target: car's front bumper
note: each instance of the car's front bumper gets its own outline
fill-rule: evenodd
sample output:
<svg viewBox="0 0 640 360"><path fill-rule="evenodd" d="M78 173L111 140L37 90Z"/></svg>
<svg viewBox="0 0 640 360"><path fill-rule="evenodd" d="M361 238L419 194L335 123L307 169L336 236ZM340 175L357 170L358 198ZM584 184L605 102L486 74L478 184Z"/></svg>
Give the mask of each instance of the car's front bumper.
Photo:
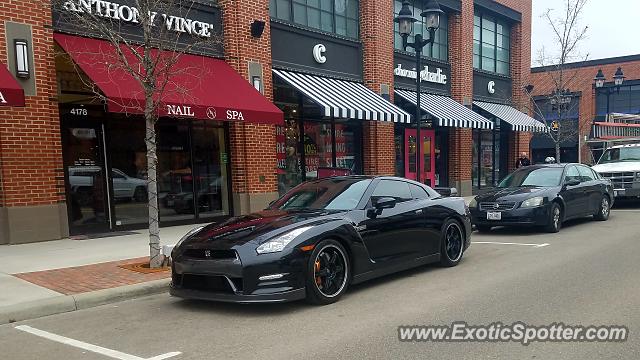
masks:
<svg viewBox="0 0 640 360"><path fill-rule="evenodd" d="M194 258L185 254L179 255L172 260L172 280L170 290L171 295L183 298L243 303L264 302L282 302L302 299L306 296L304 271L307 261L303 254L297 251L252 256L242 251L226 250L237 253L235 257L223 258ZM275 277L264 279L266 275ZM204 249L191 249L197 252ZM211 250L212 255L216 250ZM245 260L240 260L243 255Z"/></svg>
<svg viewBox="0 0 640 360"><path fill-rule="evenodd" d="M470 210L473 224L479 226L543 226L547 224L550 218L549 211L549 203L542 206L530 208L518 208L506 211L501 211L502 220L487 220L487 211L483 211L476 208Z"/></svg>
<svg viewBox="0 0 640 360"><path fill-rule="evenodd" d="M637 188L633 187L635 188L619 189L615 189L613 190L614 194L614 197L619 199L630 198L636 198L640 197L640 187Z"/></svg>
<svg viewBox="0 0 640 360"><path fill-rule="evenodd" d="M286 302L300 300L306 298L306 292L304 288L296 289L287 291L262 294L247 295L241 294L219 293L199 290L180 288L171 284L169 292L173 296L188 299L226 302L241 303L257 303L280 302Z"/></svg>

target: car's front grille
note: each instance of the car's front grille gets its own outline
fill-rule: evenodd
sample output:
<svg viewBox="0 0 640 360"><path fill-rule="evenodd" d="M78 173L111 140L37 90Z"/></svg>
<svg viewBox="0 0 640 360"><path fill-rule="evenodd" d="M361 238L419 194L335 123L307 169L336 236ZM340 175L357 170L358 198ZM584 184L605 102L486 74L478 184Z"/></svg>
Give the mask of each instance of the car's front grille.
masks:
<svg viewBox="0 0 640 360"><path fill-rule="evenodd" d="M199 249L186 249L183 256L194 259L209 260L232 260L238 258L237 254L235 250L221 250Z"/></svg>
<svg viewBox="0 0 640 360"><path fill-rule="evenodd" d="M633 183L635 178L635 172L607 172L605 173L599 173L603 178L608 179L612 182L614 189L629 189L633 187Z"/></svg>
<svg viewBox="0 0 640 360"><path fill-rule="evenodd" d="M503 202L499 203L493 202L481 202L480 205L480 210L485 211L503 211L512 210L515 206L515 202Z"/></svg>
<svg viewBox="0 0 640 360"><path fill-rule="evenodd" d="M174 285L186 289L205 291L220 293L227 293L232 294L242 291L242 279L231 279L225 276L219 275L205 275L183 274L182 275L174 273L173 276L172 281Z"/></svg>

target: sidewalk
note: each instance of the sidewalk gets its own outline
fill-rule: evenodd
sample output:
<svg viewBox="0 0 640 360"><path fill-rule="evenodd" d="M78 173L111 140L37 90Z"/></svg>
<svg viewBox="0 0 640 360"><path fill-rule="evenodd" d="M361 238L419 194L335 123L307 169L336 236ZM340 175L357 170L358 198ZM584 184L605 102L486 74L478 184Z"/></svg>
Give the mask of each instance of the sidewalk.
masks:
<svg viewBox="0 0 640 360"><path fill-rule="evenodd" d="M123 299L166 290L169 281L170 273L167 268L157 271L141 268L141 264L148 261L148 236L145 229L123 233L117 233L112 236L96 236L79 239L72 238L55 241L18 245L0 245L0 324L88 307ZM174 244L195 225L173 227L161 228L161 241L163 245Z"/></svg>

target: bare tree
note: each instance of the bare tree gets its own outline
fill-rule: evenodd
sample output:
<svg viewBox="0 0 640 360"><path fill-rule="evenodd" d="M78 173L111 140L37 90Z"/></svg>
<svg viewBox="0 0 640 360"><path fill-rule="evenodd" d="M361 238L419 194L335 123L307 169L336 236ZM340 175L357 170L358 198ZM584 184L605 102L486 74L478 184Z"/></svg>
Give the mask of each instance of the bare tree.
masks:
<svg viewBox="0 0 640 360"><path fill-rule="evenodd" d="M563 6L558 15L554 9L547 9L541 17L545 19L548 26L552 29L553 37L547 42L548 46L543 46L539 52L537 60L539 66L551 68L546 72L553 86L551 93L534 98L531 93L527 92L530 97L533 112L552 130L540 136L548 136L553 142L555 146L555 161L561 163L561 144L566 141L580 136L582 126L578 120L578 127L566 126L568 115L576 110L577 102L570 101L574 95L569 89L578 74L577 70L571 68L568 64L579 60L584 60L588 59L588 54L580 54L579 45L586 37L588 26L580 26L580 20L582 12L588 0L563 0L557 2ZM541 100L541 98L550 105L551 111L544 111L535 100Z"/></svg>
<svg viewBox="0 0 640 360"><path fill-rule="evenodd" d="M163 264L160 242L157 174L157 145L156 124L163 98L170 92L177 93L187 100L191 91L173 78L194 70L175 66L185 53L202 52L220 47L221 40L212 29L222 25L189 19L193 6L203 2L199 0L120 0L116 2L88 0L45 0L54 11L54 27L61 24L77 32L108 41L109 50L87 54L74 54L89 56L97 62L107 63L109 72L125 74L142 89L144 100L140 103L120 100L106 97L97 86L85 77L76 65L76 70L85 86L102 102L121 102L116 105L130 113L143 114L146 126L145 140L147 164L147 185L150 267L159 267ZM202 72L208 69L197 69Z"/></svg>

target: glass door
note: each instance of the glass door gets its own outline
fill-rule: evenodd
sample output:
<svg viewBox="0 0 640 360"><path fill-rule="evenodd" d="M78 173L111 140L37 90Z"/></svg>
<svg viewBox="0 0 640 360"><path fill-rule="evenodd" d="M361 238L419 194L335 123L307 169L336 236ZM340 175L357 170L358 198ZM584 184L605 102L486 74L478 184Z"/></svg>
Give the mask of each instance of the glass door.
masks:
<svg viewBox="0 0 640 360"><path fill-rule="evenodd" d="M416 166L416 149L417 129L405 129L405 177L409 179L416 180L431 186L435 186L435 130L421 129L421 135L422 139L421 148L422 155L420 158L420 178L417 177L418 170Z"/></svg>
<svg viewBox="0 0 640 360"><path fill-rule="evenodd" d="M62 135L64 153L63 157L66 180L66 191L69 225L71 234L108 231L110 227L110 210L108 184L108 179L106 175L104 149L104 141L102 127L98 124L89 124L85 121L81 123L71 120L63 120Z"/></svg>

